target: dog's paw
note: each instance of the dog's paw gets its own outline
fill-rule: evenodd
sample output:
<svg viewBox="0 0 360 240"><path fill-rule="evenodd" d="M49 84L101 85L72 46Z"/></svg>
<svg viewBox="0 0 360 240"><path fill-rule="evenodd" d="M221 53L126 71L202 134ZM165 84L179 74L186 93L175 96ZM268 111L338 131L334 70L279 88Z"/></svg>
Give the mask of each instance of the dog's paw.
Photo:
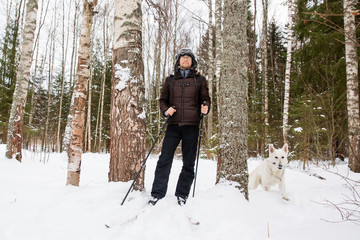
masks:
<svg viewBox="0 0 360 240"><path fill-rule="evenodd" d="M286 196L282 196L282 200L283 199L287 201L291 200Z"/></svg>

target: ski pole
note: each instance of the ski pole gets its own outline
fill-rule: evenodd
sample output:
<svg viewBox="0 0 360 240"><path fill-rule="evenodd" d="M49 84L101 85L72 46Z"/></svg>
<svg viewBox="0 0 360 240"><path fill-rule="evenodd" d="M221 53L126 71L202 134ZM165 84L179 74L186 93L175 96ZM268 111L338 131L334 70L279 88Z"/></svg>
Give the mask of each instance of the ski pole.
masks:
<svg viewBox="0 0 360 240"><path fill-rule="evenodd" d="M131 185L122 202L121 205L123 205L127 197L140 174L143 168L144 167L149 156L154 147L162 132L170 117L170 115L169 114L166 118L166 120L162 126L159 133L152 146L144 161L141 166L139 171L138 171L136 176Z"/></svg>
<svg viewBox="0 0 360 240"><path fill-rule="evenodd" d="M198 167L199 157L200 151L201 141L203 126L203 121L205 114L202 113L201 116L201 124L199 136L197 152L197 157L196 166L194 182L193 193L193 198L195 194L195 190L197 175ZM204 101L203 104L204 105L206 106L206 101Z"/></svg>

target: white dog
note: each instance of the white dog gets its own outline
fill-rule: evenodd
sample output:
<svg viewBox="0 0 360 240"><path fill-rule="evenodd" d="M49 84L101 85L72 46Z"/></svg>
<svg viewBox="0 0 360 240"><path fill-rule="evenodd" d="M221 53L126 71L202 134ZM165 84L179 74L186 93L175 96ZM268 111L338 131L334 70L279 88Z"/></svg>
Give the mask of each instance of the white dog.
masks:
<svg viewBox="0 0 360 240"><path fill-rule="evenodd" d="M260 183L265 191L269 191L271 187L277 184L279 185L279 189L284 200L289 200L286 193L284 175L285 169L284 169L288 162L287 158L288 152L288 145L286 144L280 149L274 148L273 144L269 144L269 158L265 160L250 173L249 180L249 189L256 189Z"/></svg>

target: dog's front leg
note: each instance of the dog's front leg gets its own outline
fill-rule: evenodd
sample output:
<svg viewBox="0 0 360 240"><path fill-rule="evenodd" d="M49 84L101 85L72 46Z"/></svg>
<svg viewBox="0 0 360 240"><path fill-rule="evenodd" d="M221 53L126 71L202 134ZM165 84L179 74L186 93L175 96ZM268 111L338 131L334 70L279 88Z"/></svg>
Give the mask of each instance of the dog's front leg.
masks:
<svg viewBox="0 0 360 240"><path fill-rule="evenodd" d="M287 201L289 201L289 199L287 195L284 182L284 178L283 177L279 183L279 189L283 199Z"/></svg>

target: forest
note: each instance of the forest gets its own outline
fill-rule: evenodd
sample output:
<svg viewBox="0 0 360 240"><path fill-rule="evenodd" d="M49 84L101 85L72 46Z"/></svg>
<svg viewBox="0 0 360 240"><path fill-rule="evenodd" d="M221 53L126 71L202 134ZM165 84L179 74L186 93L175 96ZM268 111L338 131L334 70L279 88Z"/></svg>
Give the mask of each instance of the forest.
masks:
<svg viewBox="0 0 360 240"><path fill-rule="evenodd" d="M265 0L242 1L202 0L195 1L179 0L157 0L134 1L133 6L125 6L120 10L115 6L119 1L110 0L98 1L65 0L61 1L45 0L1 0L0 58L0 143L7 144L7 157L21 161L21 149L49 152L69 151L69 156L78 156L87 152L111 153L111 165L116 165L118 161L128 161L131 166L122 174L110 167L109 181L121 181L132 178L160 130L165 119L160 113L158 100L165 77L173 73L174 57L181 48L188 47L195 51L199 64L198 71L207 78L212 99L212 110L204 120L202 148L207 157L214 160L222 159L225 167L227 159L245 159L249 157L266 156L267 145L271 143L279 147L286 143L290 146L290 160L308 162L331 161L334 165L336 159L349 159L349 167L356 172L360 172L359 66L359 2L351 0L289 0L285 1ZM275 4L283 5L287 11L274 13L267 9ZM280 16L287 21L283 27L277 20ZM223 149L224 142L232 146L229 151ZM161 140L153 152L159 152ZM122 150L125 145L132 150ZM127 19L120 18L122 13Z"/></svg>

